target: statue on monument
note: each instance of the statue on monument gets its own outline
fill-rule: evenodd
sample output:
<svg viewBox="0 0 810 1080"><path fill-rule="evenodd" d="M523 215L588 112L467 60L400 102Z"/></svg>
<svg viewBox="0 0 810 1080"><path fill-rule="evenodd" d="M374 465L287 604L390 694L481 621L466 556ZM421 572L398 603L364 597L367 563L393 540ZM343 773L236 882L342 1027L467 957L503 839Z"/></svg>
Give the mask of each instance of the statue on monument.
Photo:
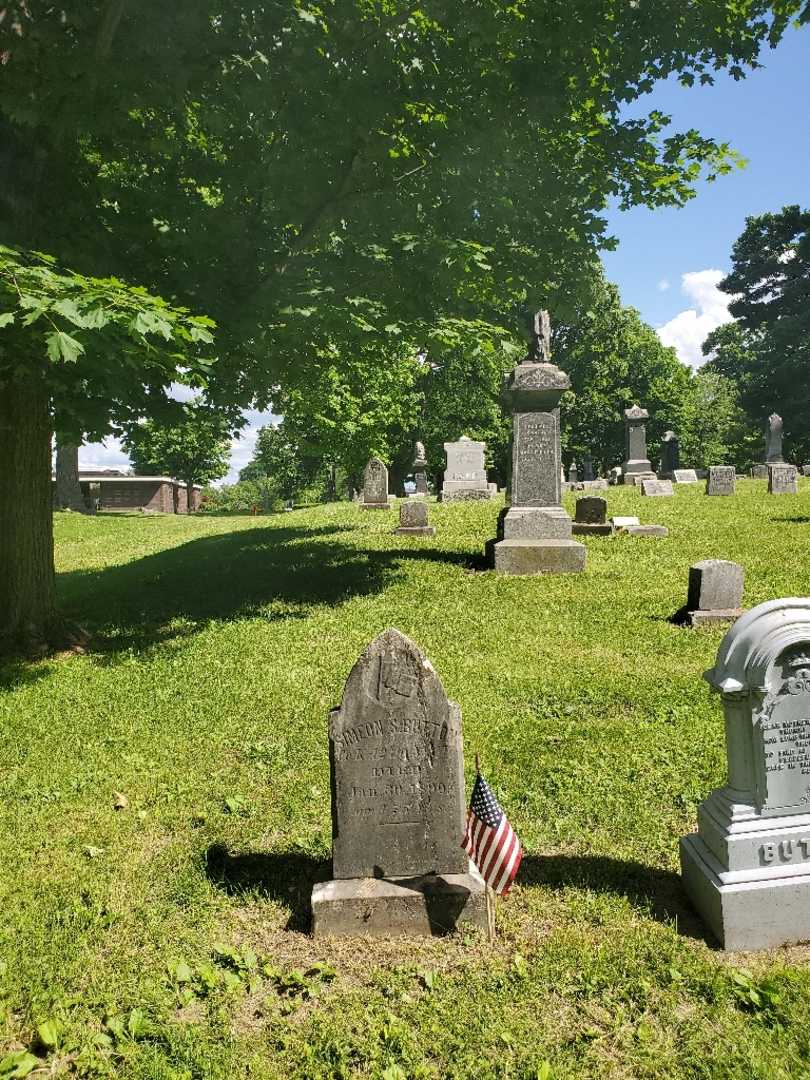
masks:
<svg viewBox="0 0 810 1080"><path fill-rule="evenodd" d="M530 327L531 345L529 355L527 359L533 362L551 363L551 332L549 311L542 309L532 315L530 321Z"/></svg>

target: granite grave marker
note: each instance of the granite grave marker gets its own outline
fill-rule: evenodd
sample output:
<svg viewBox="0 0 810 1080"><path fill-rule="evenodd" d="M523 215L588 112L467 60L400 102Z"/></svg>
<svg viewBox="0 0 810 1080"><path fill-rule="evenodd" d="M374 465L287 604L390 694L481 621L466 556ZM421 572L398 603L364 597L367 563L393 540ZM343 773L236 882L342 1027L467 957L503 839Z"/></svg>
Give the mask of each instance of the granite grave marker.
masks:
<svg viewBox="0 0 810 1080"><path fill-rule="evenodd" d="M797 469L790 464L768 464L768 493L773 494L798 494Z"/></svg>
<svg viewBox="0 0 810 1080"><path fill-rule="evenodd" d="M364 471L362 499L360 505L362 509L389 509L390 505L388 497L388 470L384 463L378 458L373 457L368 462Z"/></svg>
<svg viewBox="0 0 810 1080"><path fill-rule="evenodd" d="M712 496L730 496L735 494L736 486L736 474L734 466L711 466L708 471L708 475L706 483L706 494Z"/></svg>

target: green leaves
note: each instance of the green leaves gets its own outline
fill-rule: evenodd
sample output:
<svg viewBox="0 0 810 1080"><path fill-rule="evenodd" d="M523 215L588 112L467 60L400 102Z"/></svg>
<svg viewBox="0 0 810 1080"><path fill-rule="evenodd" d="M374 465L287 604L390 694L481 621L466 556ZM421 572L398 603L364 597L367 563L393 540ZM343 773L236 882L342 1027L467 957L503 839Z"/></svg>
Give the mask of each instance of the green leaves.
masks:
<svg viewBox="0 0 810 1080"><path fill-rule="evenodd" d="M11 312L0 313L0 329L13 324L15 320L15 315Z"/></svg>
<svg viewBox="0 0 810 1080"><path fill-rule="evenodd" d="M84 351L84 347L79 341L63 331L56 331L46 336L48 358L53 362L64 361L73 364Z"/></svg>

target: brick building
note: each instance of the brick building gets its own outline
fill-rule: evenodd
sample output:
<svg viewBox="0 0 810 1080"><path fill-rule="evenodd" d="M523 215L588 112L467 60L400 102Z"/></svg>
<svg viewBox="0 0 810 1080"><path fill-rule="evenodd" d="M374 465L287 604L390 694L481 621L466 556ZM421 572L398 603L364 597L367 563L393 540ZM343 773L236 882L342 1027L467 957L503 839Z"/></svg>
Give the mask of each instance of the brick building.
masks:
<svg viewBox="0 0 810 1080"><path fill-rule="evenodd" d="M85 501L89 506L93 500L100 511L129 512L140 510L150 510L165 513L188 513L186 484L165 476L127 476L109 472L80 470L79 481ZM193 488L191 511L199 510L202 488L196 484Z"/></svg>

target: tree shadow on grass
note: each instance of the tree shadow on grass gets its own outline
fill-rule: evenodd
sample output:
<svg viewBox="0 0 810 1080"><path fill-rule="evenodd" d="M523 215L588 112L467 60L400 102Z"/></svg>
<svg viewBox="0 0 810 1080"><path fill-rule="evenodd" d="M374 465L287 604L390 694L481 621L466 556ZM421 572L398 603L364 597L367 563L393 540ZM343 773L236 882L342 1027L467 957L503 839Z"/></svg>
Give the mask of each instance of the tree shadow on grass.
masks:
<svg viewBox="0 0 810 1080"><path fill-rule="evenodd" d="M0 663L0 691L5 690L12 691L35 683L51 675L53 671L51 664L43 663L32 665L28 660L11 658Z"/></svg>
<svg viewBox="0 0 810 1080"><path fill-rule="evenodd" d="M788 516L773 517L771 520L774 522L782 522L805 525L810 524L810 516L806 515L790 515Z"/></svg>
<svg viewBox="0 0 810 1080"><path fill-rule="evenodd" d="M58 585L63 607L91 633L93 651L110 654L145 648L192 635L211 621L258 617L271 621L306 617L314 605L337 605L356 597L380 592L403 576L402 562L413 559L438 561L470 567L470 555L431 549L367 549L341 541L339 533L355 531L349 526L327 526L317 529L297 527L257 528L201 538L118 566L89 571L75 571L59 575Z"/></svg>
<svg viewBox="0 0 810 1080"><path fill-rule="evenodd" d="M213 884L228 896L235 897L254 895L269 897L288 909L289 915L285 929L304 933L309 932L311 924L311 894L314 883L330 879L331 873L330 860L316 858L300 851L231 853L224 845L216 844L209 847L203 856L206 875Z"/></svg>
<svg viewBox="0 0 810 1080"><path fill-rule="evenodd" d="M714 950L720 947L690 905L682 886L679 874L637 862L593 855L578 856L558 855L525 855L517 879L522 885L541 885L558 891L569 887L625 896L634 906L652 915L657 921L674 925L680 935L702 941Z"/></svg>

